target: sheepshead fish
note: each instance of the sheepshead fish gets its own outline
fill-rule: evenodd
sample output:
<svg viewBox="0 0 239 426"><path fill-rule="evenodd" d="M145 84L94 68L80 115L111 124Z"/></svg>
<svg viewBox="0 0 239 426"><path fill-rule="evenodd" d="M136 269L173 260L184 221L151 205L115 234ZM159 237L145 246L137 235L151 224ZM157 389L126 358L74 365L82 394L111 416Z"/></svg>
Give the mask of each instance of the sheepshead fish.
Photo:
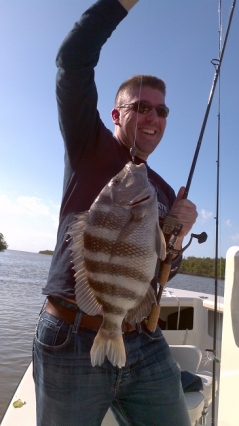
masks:
<svg viewBox="0 0 239 426"><path fill-rule="evenodd" d="M95 338L91 351L91 362L93 366L102 364L106 356L113 365L124 366L126 361L125 349L122 336L122 320L134 324L147 317L155 300L155 295L150 283L154 275L157 258L164 259L166 254L166 249L164 237L158 223L158 213L156 193L147 176L147 170L145 164L135 165L130 161L102 190L88 211L76 216L76 220L69 225L69 233L73 243L70 248L74 266L76 283L75 288L76 301L80 309L91 316L101 313L103 308L103 322Z"/></svg>

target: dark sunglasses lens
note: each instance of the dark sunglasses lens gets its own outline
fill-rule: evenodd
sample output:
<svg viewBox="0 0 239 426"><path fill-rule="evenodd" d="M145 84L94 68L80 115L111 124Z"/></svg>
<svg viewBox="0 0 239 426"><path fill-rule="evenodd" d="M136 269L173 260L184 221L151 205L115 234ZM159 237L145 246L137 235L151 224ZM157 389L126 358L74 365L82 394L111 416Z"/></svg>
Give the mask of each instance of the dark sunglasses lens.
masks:
<svg viewBox="0 0 239 426"><path fill-rule="evenodd" d="M136 102L132 105L132 109L136 112L146 115L150 113L154 107L150 105L148 105L142 102ZM169 111L167 107L163 107L159 106L160 107L155 107L158 117L162 117L165 118L169 115L168 114Z"/></svg>
<svg viewBox="0 0 239 426"><path fill-rule="evenodd" d="M145 104L141 102L137 102L136 105L137 111L140 113L145 115L149 114L153 107L149 105Z"/></svg>
<svg viewBox="0 0 239 426"><path fill-rule="evenodd" d="M164 107L166 108L162 107L156 107L156 111L158 116L161 117L166 118L168 115L168 108Z"/></svg>

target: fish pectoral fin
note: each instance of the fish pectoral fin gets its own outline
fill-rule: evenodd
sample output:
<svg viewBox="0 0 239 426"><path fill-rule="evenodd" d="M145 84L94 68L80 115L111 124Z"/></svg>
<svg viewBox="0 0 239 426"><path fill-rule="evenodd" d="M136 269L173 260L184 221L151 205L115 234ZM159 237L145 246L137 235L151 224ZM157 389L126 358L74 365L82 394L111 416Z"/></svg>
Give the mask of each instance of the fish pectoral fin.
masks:
<svg viewBox="0 0 239 426"><path fill-rule="evenodd" d="M144 218L145 216L146 210L144 206L138 205L133 208L131 212L131 221L138 222Z"/></svg>
<svg viewBox="0 0 239 426"><path fill-rule="evenodd" d="M156 228L156 252L159 259L164 260L166 256L166 244L164 236L162 231L157 221Z"/></svg>
<svg viewBox="0 0 239 426"><path fill-rule="evenodd" d="M145 296L136 307L128 311L125 317L125 321L131 324L134 324L141 321L148 316L151 310L152 306L152 304L156 302L155 294L153 289L150 284L148 291Z"/></svg>

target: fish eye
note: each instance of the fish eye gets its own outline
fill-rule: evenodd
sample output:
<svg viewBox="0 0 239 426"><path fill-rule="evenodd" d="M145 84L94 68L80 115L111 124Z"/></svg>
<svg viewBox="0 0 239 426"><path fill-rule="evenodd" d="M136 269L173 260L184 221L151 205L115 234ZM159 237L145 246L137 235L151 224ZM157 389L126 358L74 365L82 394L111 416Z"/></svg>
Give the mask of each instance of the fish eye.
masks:
<svg viewBox="0 0 239 426"><path fill-rule="evenodd" d="M112 184L115 186L116 186L120 183L120 179L118 178L116 178L112 180Z"/></svg>

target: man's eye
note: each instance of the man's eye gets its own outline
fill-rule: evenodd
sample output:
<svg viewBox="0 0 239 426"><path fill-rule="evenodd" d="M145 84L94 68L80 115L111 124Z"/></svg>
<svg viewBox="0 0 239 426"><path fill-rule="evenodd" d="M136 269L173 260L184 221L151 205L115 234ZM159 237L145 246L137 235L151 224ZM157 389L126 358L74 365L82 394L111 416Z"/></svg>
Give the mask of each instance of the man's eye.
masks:
<svg viewBox="0 0 239 426"><path fill-rule="evenodd" d="M149 112L149 107L148 107L145 105L141 105L139 108L139 112L142 114L148 114Z"/></svg>
<svg viewBox="0 0 239 426"><path fill-rule="evenodd" d="M149 112L149 108L146 106L140 106L139 111L140 113L144 114L148 114Z"/></svg>

